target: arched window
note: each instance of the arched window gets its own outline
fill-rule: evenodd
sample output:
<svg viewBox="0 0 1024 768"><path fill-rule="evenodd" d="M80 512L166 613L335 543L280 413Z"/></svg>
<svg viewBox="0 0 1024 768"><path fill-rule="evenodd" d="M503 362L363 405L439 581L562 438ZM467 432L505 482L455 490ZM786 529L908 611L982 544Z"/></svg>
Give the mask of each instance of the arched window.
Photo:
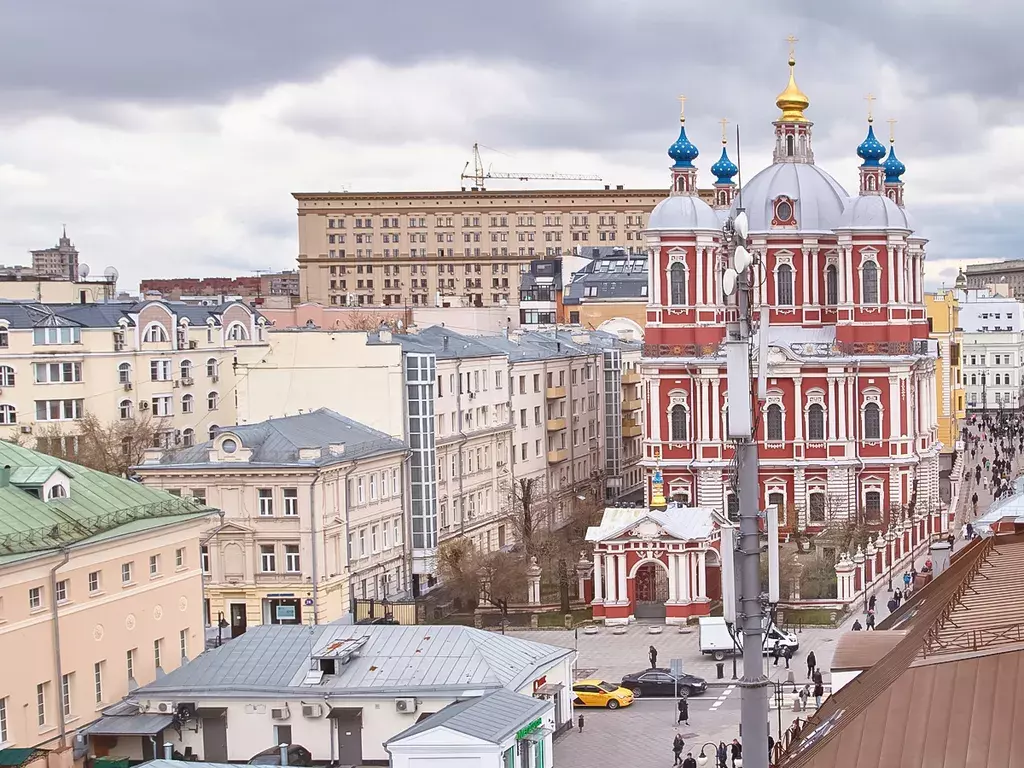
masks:
<svg viewBox="0 0 1024 768"><path fill-rule="evenodd" d="M194 409L194 398L192 394L184 394L181 399L182 413L192 413Z"/></svg>
<svg viewBox="0 0 1024 768"><path fill-rule="evenodd" d="M780 264L776 271L776 297L778 306L792 306L794 301L793 298L793 270L791 266L787 264Z"/></svg>
<svg viewBox="0 0 1024 768"><path fill-rule="evenodd" d="M828 265L826 268L826 304L833 306L838 304L838 268L834 265Z"/></svg>
<svg viewBox="0 0 1024 768"><path fill-rule="evenodd" d="M783 435L783 414L781 406L777 404L770 404L767 409L767 440L770 442L782 442L784 438Z"/></svg>
<svg viewBox="0 0 1024 768"><path fill-rule="evenodd" d="M878 521L881 517L882 505L881 492L877 490L870 490L865 493L865 504L864 506L865 518L870 521Z"/></svg>
<svg viewBox="0 0 1024 768"><path fill-rule="evenodd" d="M977 377L974 373L971 376L971 385L977 386Z"/></svg>
<svg viewBox="0 0 1024 768"><path fill-rule="evenodd" d="M820 492L812 492L809 497L809 518L811 522L824 522L826 518L826 498L824 493Z"/></svg>
<svg viewBox="0 0 1024 768"><path fill-rule="evenodd" d="M787 156L792 157L795 153L795 140L794 136L790 135L786 137L786 148Z"/></svg>
<svg viewBox="0 0 1024 768"><path fill-rule="evenodd" d="M866 186L868 191L876 191L876 180L874 176L868 176L866 182Z"/></svg>
<svg viewBox="0 0 1024 768"><path fill-rule="evenodd" d="M219 396L217 392L209 392L207 396L208 410L217 410L219 403Z"/></svg>
<svg viewBox="0 0 1024 768"><path fill-rule="evenodd" d="M121 445L122 455L127 457L131 454L133 446L133 442L131 437L125 437L121 438Z"/></svg>
<svg viewBox="0 0 1024 768"><path fill-rule="evenodd" d="M822 405L818 404L812 404L808 410L808 440L813 441L820 442L825 440L824 415L824 409Z"/></svg>
<svg viewBox="0 0 1024 768"><path fill-rule="evenodd" d="M217 425L211 425L209 429L209 439L212 440L214 439L216 432L219 428Z"/></svg>
<svg viewBox="0 0 1024 768"><path fill-rule="evenodd" d="M874 261L865 261L862 267L862 303L869 304L877 304L879 300L878 279L878 268Z"/></svg>
<svg viewBox="0 0 1024 768"><path fill-rule="evenodd" d="M670 298L671 304L677 306L681 306L686 304L685 277L684 266L681 262L675 262L669 267Z"/></svg>
<svg viewBox="0 0 1024 768"><path fill-rule="evenodd" d="M122 420L131 419L133 414L133 402L129 399L120 400L119 407L119 415Z"/></svg>
<svg viewBox="0 0 1024 768"><path fill-rule="evenodd" d="M132 374L131 363L124 362L118 365L118 384L127 384L131 383L131 378Z"/></svg>
<svg viewBox="0 0 1024 768"><path fill-rule="evenodd" d="M193 365L190 360L182 360L180 363L180 377L184 379L188 379L192 378Z"/></svg>
<svg viewBox="0 0 1024 768"><path fill-rule="evenodd" d="M780 521L785 510L785 501L784 494L780 492L773 492L768 494L768 507L775 506L779 515Z"/></svg>
<svg viewBox="0 0 1024 768"><path fill-rule="evenodd" d="M881 427L880 408L878 404L874 403L868 403L864 409L864 426L865 438L871 440L881 440Z"/></svg>
<svg viewBox="0 0 1024 768"><path fill-rule="evenodd" d="M216 358L208 358L206 365L207 376L212 378L218 375L218 362Z"/></svg>
<svg viewBox="0 0 1024 768"><path fill-rule="evenodd" d="M184 447L193 447L195 440L195 434L193 428L187 428L182 431L182 442Z"/></svg>
<svg viewBox="0 0 1024 768"><path fill-rule="evenodd" d="M0 424L13 424L17 423L17 415L15 406L8 404L0 404Z"/></svg>
<svg viewBox="0 0 1024 768"><path fill-rule="evenodd" d="M245 327L240 323L237 322L230 325L229 327L227 336L228 340L234 341L249 340L249 334Z"/></svg>
<svg viewBox="0 0 1024 768"><path fill-rule="evenodd" d="M0 386L9 387L13 387L15 384L15 370L13 367L4 365L5 366L0 366Z"/></svg>
<svg viewBox="0 0 1024 768"><path fill-rule="evenodd" d="M168 337L167 332L163 325L156 323L151 323L145 330L143 336L143 342L168 342Z"/></svg>
<svg viewBox="0 0 1024 768"><path fill-rule="evenodd" d="M671 409L670 414L671 418L670 431L672 441L680 442L688 440L688 415L686 407L680 404L675 404Z"/></svg>
<svg viewBox="0 0 1024 768"><path fill-rule="evenodd" d="M67 492L63 485L59 484L52 485L47 493L47 500L62 498L67 498Z"/></svg>

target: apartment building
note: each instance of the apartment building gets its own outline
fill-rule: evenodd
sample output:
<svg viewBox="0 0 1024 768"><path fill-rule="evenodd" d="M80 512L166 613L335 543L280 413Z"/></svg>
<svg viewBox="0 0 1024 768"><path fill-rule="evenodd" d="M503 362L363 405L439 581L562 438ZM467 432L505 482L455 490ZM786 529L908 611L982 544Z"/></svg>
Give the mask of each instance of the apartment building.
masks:
<svg viewBox="0 0 1024 768"><path fill-rule="evenodd" d="M1002 295L1011 296L1019 296L1024 295L1024 259L1015 259L999 262L967 265L961 272L964 276L963 285L959 279L956 288L980 289L992 286L1001 286L1005 291Z"/></svg>
<svg viewBox="0 0 1024 768"><path fill-rule="evenodd" d="M956 291L961 326L963 330L963 356L962 373L968 409L972 411L1014 410L1024 404L1024 378L1020 375L1024 361L1024 306L1016 299L993 294L989 289L966 289Z"/></svg>
<svg viewBox="0 0 1024 768"><path fill-rule="evenodd" d="M325 408L302 414L219 430L212 441L176 451L150 450L145 463L134 470L146 485L193 498L221 509L224 518L204 532L202 551L207 623L227 622L234 638L253 625L323 623L351 618L352 598L393 598L402 594L408 585L405 500L406 443Z"/></svg>
<svg viewBox="0 0 1024 768"><path fill-rule="evenodd" d="M617 248L608 250L602 249L598 255L573 274L564 291L563 304L568 323L579 324L584 328L602 330L616 335L624 331L629 332L634 340L642 341L646 323L649 285L648 256L642 252L631 253L624 249Z"/></svg>
<svg viewBox="0 0 1024 768"><path fill-rule="evenodd" d="M948 470L952 467L961 437L962 424L966 414L966 400L962 374L963 329L960 325L960 308L955 291L945 291L941 293L925 294L925 304L929 329L929 337L937 342L938 360L936 367L936 385L938 417L938 438L941 443L940 454L940 470Z"/></svg>
<svg viewBox="0 0 1024 768"><path fill-rule="evenodd" d="M665 197L663 189L571 190L347 193L297 193L299 244L298 262L301 300L333 305L379 305L442 306L458 302L474 306L492 306L515 301L520 267L535 259L560 255L580 246L618 245L642 247L648 212Z"/></svg>
<svg viewBox="0 0 1024 768"><path fill-rule="evenodd" d="M0 438L27 440L43 439L47 427L57 425L73 436L76 422L88 411L105 424L131 420L155 420L158 441L162 446L187 446L206 440L219 426L236 424L235 355L239 347L252 346L265 353L264 320L253 310L240 302L214 307L196 307L159 300L92 304L49 304L30 302L0 301Z"/></svg>
<svg viewBox="0 0 1024 768"><path fill-rule="evenodd" d="M103 709L200 654L204 647L200 535L214 509L0 440L0 690L0 747L46 748L71 747L75 732L99 718Z"/></svg>
<svg viewBox="0 0 1024 768"><path fill-rule="evenodd" d="M50 276L66 280L76 280L80 275L79 253L67 235L64 228L56 246L44 249L30 251L32 258L32 266L35 273L40 276Z"/></svg>

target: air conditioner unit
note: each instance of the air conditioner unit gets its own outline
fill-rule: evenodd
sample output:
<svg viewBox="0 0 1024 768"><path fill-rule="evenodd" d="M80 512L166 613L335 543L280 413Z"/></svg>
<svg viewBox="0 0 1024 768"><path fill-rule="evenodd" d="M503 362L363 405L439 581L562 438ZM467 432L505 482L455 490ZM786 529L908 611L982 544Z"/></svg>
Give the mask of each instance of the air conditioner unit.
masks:
<svg viewBox="0 0 1024 768"><path fill-rule="evenodd" d="M124 391L129 392L127 391L132 391L133 387L132 383L130 382L126 382L123 386Z"/></svg>
<svg viewBox="0 0 1024 768"><path fill-rule="evenodd" d="M271 713L272 719L277 720L287 720L290 716L290 709L286 706L281 708L272 708Z"/></svg>
<svg viewBox="0 0 1024 768"><path fill-rule="evenodd" d="M407 698L397 698L395 701L396 711L402 713L415 713L417 710L417 699L413 697Z"/></svg>
<svg viewBox="0 0 1024 768"><path fill-rule="evenodd" d="M161 701L151 705L152 708L157 712L165 714L169 714L175 711L174 703L169 701Z"/></svg>
<svg viewBox="0 0 1024 768"><path fill-rule="evenodd" d="M212 383L216 383L215 384L219 382L219 375L214 375L211 377Z"/></svg>
<svg viewBox="0 0 1024 768"><path fill-rule="evenodd" d="M192 386L194 383L194 379L190 377L186 377L182 379L182 382L183 386Z"/></svg>
<svg viewBox="0 0 1024 768"><path fill-rule="evenodd" d="M323 716L323 705L319 704L302 704L302 716L308 718L319 718Z"/></svg>
<svg viewBox="0 0 1024 768"><path fill-rule="evenodd" d="M188 348L191 350L195 350L197 347L197 341L191 339L188 343Z"/></svg>
<svg viewBox="0 0 1024 768"><path fill-rule="evenodd" d="M139 409L142 410L148 410L149 406L149 402L147 401L140 401L139 404Z"/></svg>
<svg viewBox="0 0 1024 768"><path fill-rule="evenodd" d="M472 392L469 392L469 399L475 399L476 393Z"/></svg>
<svg viewBox="0 0 1024 768"><path fill-rule="evenodd" d="M26 434L31 434L32 432L32 427L29 425L23 425L21 428L21 433Z"/></svg>

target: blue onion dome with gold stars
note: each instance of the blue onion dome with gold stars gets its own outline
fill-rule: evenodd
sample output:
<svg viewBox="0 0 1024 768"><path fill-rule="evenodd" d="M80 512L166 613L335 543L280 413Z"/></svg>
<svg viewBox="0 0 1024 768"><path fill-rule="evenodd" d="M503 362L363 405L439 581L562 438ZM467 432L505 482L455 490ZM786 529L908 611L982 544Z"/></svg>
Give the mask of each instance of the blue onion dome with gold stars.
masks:
<svg viewBox="0 0 1024 768"><path fill-rule="evenodd" d="M874 133L873 126L869 120L868 134L865 139L857 148L857 154L863 161L863 167L877 167L880 165L879 161L886 156L886 148L876 137Z"/></svg>
<svg viewBox="0 0 1024 768"><path fill-rule="evenodd" d="M711 172L717 177L715 184L733 184L733 178L738 172L738 168L729 158L727 154L727 148L723 146L721 155L718 161L711 166Z"/></svg>
<svg viewBox="0 0 1024 768"><path fill-rule="evenodd" d="M698 157L699 151L695 145L688 139L683 122L681 121L679 137L668 149L668 156L675 161L673 168L690 168L694 167L692 161Z"/></svg>
<svg viewBox="0 0 1024 768"><path fill-rule="evenodd" d="M884 164L885 176L885 183L894 184L901 182L901 176L906 172L906 167L895 154L894 145L890 145L889 152Z"/></svg>

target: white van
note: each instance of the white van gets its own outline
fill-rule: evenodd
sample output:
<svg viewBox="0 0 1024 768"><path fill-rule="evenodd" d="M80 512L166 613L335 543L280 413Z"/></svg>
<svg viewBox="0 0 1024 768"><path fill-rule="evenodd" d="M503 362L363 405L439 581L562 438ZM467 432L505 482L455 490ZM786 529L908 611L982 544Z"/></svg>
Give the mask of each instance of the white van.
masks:
<svg viewBox="0 0 1024 768"><path fill-rule="evenodd" d="M721 661L728 654L742 649L742 633L734 637L723 617L701 617L699 621L699 643L702 654L711 654L715 660ZM795 653L799 647L799 642L794 634L784 632L771 622L765 620L764 654L770 653L777 644L782 649L789 647Z"/></svg>

